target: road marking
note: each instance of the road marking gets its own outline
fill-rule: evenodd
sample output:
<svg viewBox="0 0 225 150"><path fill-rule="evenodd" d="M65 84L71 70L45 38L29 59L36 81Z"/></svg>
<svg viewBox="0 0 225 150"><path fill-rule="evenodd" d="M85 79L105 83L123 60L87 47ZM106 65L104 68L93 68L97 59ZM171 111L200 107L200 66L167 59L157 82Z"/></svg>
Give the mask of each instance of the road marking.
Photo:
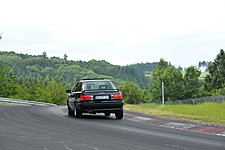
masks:
<svg viewBox="0 0 225 150"><path fill-rule="evenodd" d="M68 150L73 150L70 148L66 145L64 145L65 149Z"/></svg>
<svg viewBox="0 0 225 150"><path fill-rule="evenodd" d="M93 147L88 147L89 149L98 150L100 149Z"/></svg>
<svg viewBox="0 0 225 150"><path fill-rule="evenodd" d="M217 135L225 136L225 132L222 132Z"/></svg>
<svg viewBox="0 0 225 150"><path fill-rule="evenodd" d="M217 135L221 136L225 136L225 129L216 128L212 127L207 127L198 125L182 123L171 122L157 119L150 118L138 116L127 114L125 112L124 117L125 115L126 119L133 121L147 123L152 125L156 125L164 127L177 129L189 131L193 132L197 132L201 133Z"/></svg>
<svg viewBox="0 0 225 150"><path fill-rule="evenodd" d="M197 126L192 124L177 123L173 122L170 122L168 123L167 123L161 126L172 128L179 129L187 129L192 128Z"/></svg>
<svg viewBox="0 0 225 150"><path fill-rule="evenodd" d="M145 122L150 124L157 125L162 125L170 122L156 119L151 119Z"/></svg>
<svg viewBox="0 0 225 150"><path fill-rule="evenodd" d="M224 136L225 130L224 129L220 129L211 127L207 127L197 126L198 127L189 128L191 129L186 129L186 130L194 132L206 133L209 134L220 135Z"/></svg>

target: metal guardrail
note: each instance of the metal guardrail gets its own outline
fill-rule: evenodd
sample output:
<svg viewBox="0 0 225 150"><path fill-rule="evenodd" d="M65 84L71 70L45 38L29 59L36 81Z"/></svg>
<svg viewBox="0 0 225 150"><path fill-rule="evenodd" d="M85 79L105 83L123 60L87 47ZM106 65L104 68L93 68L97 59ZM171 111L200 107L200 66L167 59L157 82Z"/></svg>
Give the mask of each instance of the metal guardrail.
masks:
<svg viewBox="0 0 225 150"><path fill-rule="evenodd" d="M12 99L8 98L4 98L0 97L0 104L13 104L20 105L24 105L31 106L29 105L36 106L58 106L55 104L40 102L32 101L24 100Z"/></svg>
<svg viewBox="0 0 225 150"><path fill-rule="evenodd" d="M221 96L217 96L205 97L193 99L182 100L170 101L165 101L165 104L168 105L174 105L183 104L187 104L196 105L197 104L209 102L214 103L224 103L225 101L225 95ZM162 104L162 102L153 102L155 103L150 103L153 104Z"/></svg>

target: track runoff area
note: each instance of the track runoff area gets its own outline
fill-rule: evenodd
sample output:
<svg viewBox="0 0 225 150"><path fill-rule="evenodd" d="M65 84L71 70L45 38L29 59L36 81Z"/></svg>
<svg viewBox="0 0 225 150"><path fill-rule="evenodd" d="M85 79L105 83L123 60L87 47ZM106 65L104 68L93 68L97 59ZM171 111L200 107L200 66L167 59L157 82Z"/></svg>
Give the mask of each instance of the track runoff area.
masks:
<svg viewBox="0 0 225 150"><path fill-rule="evenodd" d="M225 129L221 128L212 127L206 126L197 125L193 124L181 123L167 121L159 119L149 118L150 117L145 117L134 115L127 113L125 113L125 118L128 118L126 119L135 121L139 122L142 122L147 124L159 126L168 128L172 128L176 129L189 131L193 132L197 132L207 134L209 134L221 136L225 136Z"/></svg>

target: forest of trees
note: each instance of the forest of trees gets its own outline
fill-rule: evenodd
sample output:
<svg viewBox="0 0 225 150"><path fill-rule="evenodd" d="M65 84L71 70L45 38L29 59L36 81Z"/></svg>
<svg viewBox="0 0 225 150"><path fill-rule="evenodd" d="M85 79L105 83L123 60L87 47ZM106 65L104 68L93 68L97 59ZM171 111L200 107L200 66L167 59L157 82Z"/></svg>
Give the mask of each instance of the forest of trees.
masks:
<svg viewBox="0 0 225 150"><path fill-rule="evenodd" d="M16 77L20 77L25 78L29 76L32 72L32 76L36 78L40 75L44 80L48 75L50 78L54 78L57 76L63 78L66 83L67 88L71 88L75 83L84 78L106 78L111 80L115 85L119 85L123 84L126 80L131 81L138 85L143 89L147 87L150 82L149 78L145 77L144 73L140 73L132 66L123 66L113 65L103 60L101 61L91 60L87 62L83 61L77 61L67 60L68 55L64 54L64 58L62 59L55 57L48 58L46 51L41 55L35 56L24 54L17 54L14 52L0 52L0 60L5 64L6 64L12 68L14 73L15 73Z"/></svg>
<svg viewBox="0 0 225 150"><path fill-rule="evenodd" d="M83 61L75 61L67 60L68 57L65 53L63 59L56 57L48 58L46 51L42 55L34 56L23 54L17 54L14 52L0 52L0 97L7 97L19 99L42 101L61 105L65 104L67 95L65 92L66 89L71 89L80 79L87 78L106 78L112 80L115 85L122 91L125 102L132 104L144 103L161 101L162 91L161 93L162 82L164 82L165 88L165 100L170 101L174 100L196 98L214 95L225 95L225 55L223 50L221 49L214 62L208 63L207 62L209 74L204 81L199 80L201 72L196 67L192 66L185 69L185 74L180 73L183 69L180 67L176 68L169 63L162 59L157 63L145 63L123 66L113 65L103 60L101 61L91 60L87 62ZM151 77L145 77L146 71L151 73Z"/></svg>
<svg viewBox="0 0 225 150"><path fill-rule="evenodd" d="M45 102L50 103L54 103L60 105L65 105L66 103L65 98L66 100L67 95L65 92L66 88L65 83L62 79L58 77L54 78L49 78L48 76L44 79L40 76L36 77L38 78L32 76L32 72L28 77L24 78L17 78L10 67L1 61L0 68L0 97L6 97L10 98L27 100Z"/></svg>
<svg viewBox="0 0 225 150"><path fill-rule="evenodd" d="M208 74L205 80L198 80L202 72L195 67L191 66L185 69L185 73L184 76L181 72L181 69L177 68L177 69L164 60L162 59L157 63L156 67L152 73L151 76L149 87L143 90L141 89L132 82L127 81L124 85L119 86L123 94L124 98L127 103L134 104L150 102L160 102L162 98L162 82L164 82L165 100L168 101L189 99L196 98L211 96L225 95L225 56L224 51L225 50L221 49L215 60L212 62L206 63L208 66L207 70L209 71L209 76Z"/></svg>
<svg viewBox="0 0 225 150"><path fill-rule="evenodd" d="M128 65L133 67L140 73L145 74L146 72L150 73L153 72L156 67L157 63L158 62L154 62L152 63L139 63L130 65Z"/></svg>

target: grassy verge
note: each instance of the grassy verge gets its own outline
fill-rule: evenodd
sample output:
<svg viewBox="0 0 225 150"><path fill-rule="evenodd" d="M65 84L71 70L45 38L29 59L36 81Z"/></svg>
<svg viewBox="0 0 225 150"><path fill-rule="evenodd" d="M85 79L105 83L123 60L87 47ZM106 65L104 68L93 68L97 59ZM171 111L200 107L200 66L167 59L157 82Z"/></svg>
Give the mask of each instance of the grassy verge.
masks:
<svg viewBox="0 0 225 150"><path fill-rule="evenodd" d="M0 103L0 105L13 105L15 104L10 104Z"/></svg>
<svg viewBox="0 0 225 150"><path fill-rule="evenodd" d="M225 125L225 103L221 104L213 103L202 103L204 104L192 105L165 105L167 106L153 105L148 104L140 105L132 105L126 104L124 107L126 110L138 112L151 115L178 118L191 120L210 123L221 124Z"/></svg>

